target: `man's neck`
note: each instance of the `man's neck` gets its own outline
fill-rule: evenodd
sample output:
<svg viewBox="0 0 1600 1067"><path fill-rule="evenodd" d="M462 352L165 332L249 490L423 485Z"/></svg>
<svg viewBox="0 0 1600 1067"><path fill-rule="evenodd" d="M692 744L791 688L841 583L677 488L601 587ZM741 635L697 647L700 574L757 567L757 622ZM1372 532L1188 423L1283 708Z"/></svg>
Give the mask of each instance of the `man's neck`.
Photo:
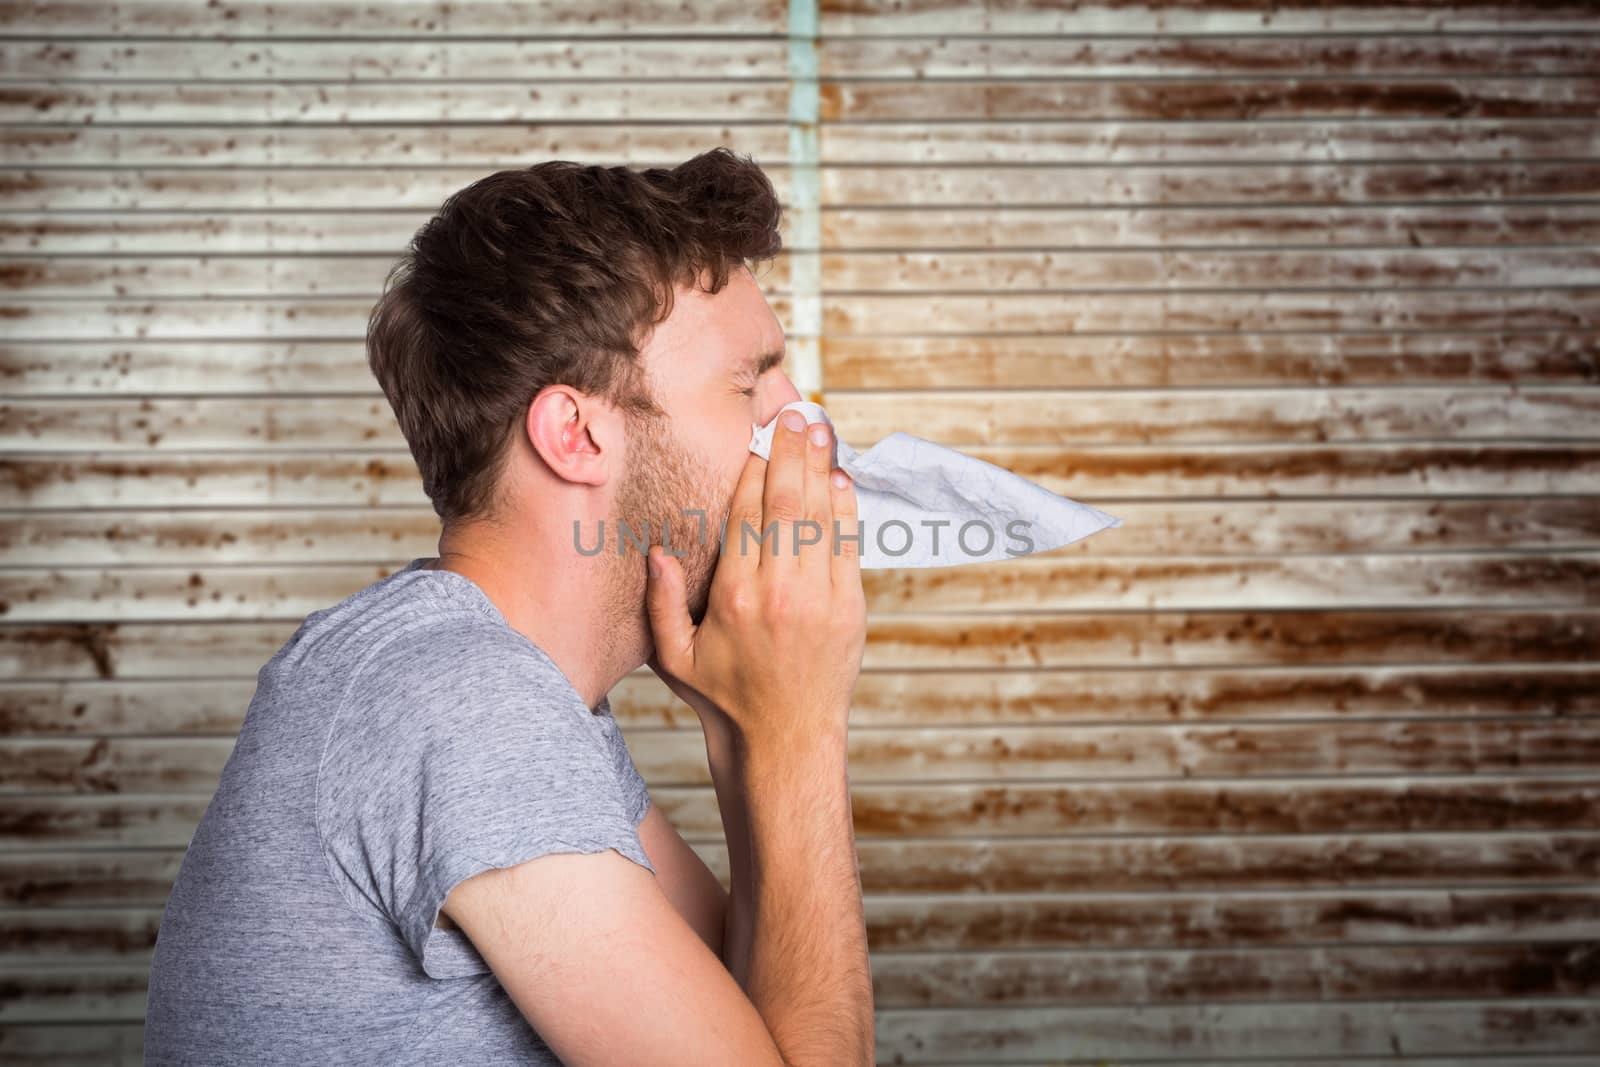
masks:
<svg viewBox="0 0 1600 1067"><path fill-rule="evenodd" d="M459 574L476 583L512 627L542 649L569 680L591 711L620 679L643 663L648 653L646 623L642 600L636 618L617 618L615 605L608 603L603 560L579 557L566 545L567 552L527 542L513 550L492 535L476 530L447 532L440 542L439 556L425 567Z"/></svg>

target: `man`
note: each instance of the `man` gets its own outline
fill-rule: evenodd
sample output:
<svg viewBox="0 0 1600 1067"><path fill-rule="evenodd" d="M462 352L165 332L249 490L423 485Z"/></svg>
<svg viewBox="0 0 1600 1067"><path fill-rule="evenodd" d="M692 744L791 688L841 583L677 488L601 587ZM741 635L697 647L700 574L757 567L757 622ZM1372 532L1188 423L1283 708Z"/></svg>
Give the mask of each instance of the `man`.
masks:
<svg viewBox="0 0 1600 1067"><path fill-rule="evenodd" d="M779 429L768 462L747 453L750 430L799 395L782 371L784 336L750 269L778 252L778 200L756 165L718 148L674 168L638 172L557 162L491 175L454 195L412 241L371 318L367 352L444 525L438 551L309 617L266 665L220 784L192 840L162 919L151 975L145 1043L147 1063L714 1065L872 1063L872 993L845 764L846 717L866 635L852 485L832 464L828 430ZM646 661L699 715L730 855L730 895L650 800L610 712L607 690ZM845 538L798 536L838 521Z"/></svg>

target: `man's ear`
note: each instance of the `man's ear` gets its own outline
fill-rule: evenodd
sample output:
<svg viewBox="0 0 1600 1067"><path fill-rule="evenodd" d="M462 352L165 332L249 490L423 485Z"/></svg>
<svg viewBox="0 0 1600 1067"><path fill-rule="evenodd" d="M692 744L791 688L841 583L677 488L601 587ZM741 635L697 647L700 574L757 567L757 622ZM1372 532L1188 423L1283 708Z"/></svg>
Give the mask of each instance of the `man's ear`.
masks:
<svg viewBox="0 0 1600 1067"><path fill-rule="evenodd" d="M621 418L608 403L565 385L546 386L527 408L524 428L528 442L552 473L565 481L598 486L609 481L614 466L620 467Z"/></svg>

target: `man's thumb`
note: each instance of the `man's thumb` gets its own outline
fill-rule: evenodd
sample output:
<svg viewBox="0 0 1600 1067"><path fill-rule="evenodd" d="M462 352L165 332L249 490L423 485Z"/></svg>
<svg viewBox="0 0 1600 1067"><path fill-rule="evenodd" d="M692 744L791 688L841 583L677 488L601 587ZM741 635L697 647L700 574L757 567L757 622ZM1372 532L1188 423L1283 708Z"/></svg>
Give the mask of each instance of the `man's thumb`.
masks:
<svg viewBox="0 0 1600 1067"><path fill-rule="evenodd" d="M677 558L670 555L658 546L651 546L647 555L647 611L657 658L670 673L679 674L693 641L693 625L689 616L682 568Z"/></svg>

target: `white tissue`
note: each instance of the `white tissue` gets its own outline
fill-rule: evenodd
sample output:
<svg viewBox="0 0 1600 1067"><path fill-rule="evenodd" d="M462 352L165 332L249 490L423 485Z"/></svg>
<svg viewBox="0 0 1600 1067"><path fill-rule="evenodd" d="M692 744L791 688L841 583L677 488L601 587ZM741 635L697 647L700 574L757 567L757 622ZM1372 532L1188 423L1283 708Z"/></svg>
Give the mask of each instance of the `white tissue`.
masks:
<svg viewBox="0 0 1600 1067"><path fill-rule="evenodd" d="M1005 469L926 440L897 431L861 454L835 436L835 464L853 478L861 527L860 555L862 569L947 566L1002 560L1054 549L1122 524L1122 519L1056 494ZM806 400L787 403L766 426L753 425L749 450L766 460L780 415L790 409L802 411L809 423L833 423L821 406Z"/></svg>

